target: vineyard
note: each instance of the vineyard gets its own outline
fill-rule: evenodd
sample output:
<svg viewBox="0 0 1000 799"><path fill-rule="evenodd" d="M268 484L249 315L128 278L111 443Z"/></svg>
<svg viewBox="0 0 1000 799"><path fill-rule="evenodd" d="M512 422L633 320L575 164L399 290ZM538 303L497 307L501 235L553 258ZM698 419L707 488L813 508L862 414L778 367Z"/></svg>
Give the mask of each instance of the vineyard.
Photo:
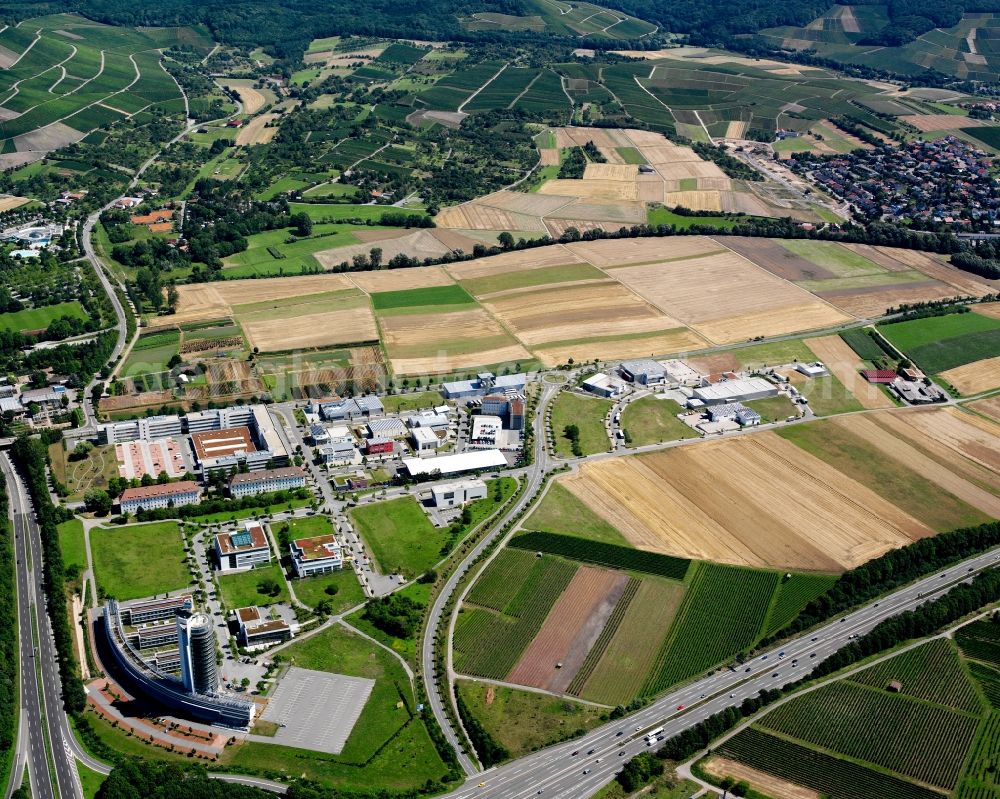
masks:
<svg viewBox="0 0 1000 799"><path fill-rule="evenodd" d="M585 684L590 677L607 648L612 638L619 627L642 584L639 579L631 578L599 636L588 653L584 662L574 677L567 690L569 694L579 696Z"/></svg>
<svg viewBox="0 0 1000 799"><path fill-rule="evenodd" d="M997 769L997 764L1000 759L1000 712L994 711L986 717L972 752L956 799L995 799L1000 788L1000 774Z"/></svg>
<svg viewBox="0 0 1000 799"><path fill-rule="evenodd" d="M767 714L760 723L767 728L852 758L860 759L929 784L951 789L955 787L979 722L978 718L896 695L846 683L838 682L801 696Z"/></svg>
<svg viewBox="0 0 1000 799"><path fill-rule="evenodd" d="M903 653L852 676L850 681L878 688L884 688L892 681L898 681L901 686L900 694L979 715L982 709L978 696L961 663L952 643L945 639L937 639Z"/></svg>
<svg viewBox="0 0 1000 799"><path fill-rule="evenodd" d="M642 690L643 695L654 695L683 680L702 673L731 658L752 645L760 636L779 577L777 573L706 563L701 565L692 582L685 601Z"/></svg>
<svg viewBox="0 0 1000 799"><path fill-rule="evenodd" d="M856 328L841 332L839 337L863 360L870 361L874 361L882 358L885 354L874 338L863 329Z"/></svg>
<svg viewBox="0 0 1000 799"><path fill-rule="evenodd" d="M1000 672L986 665L971 661L967 665L970 675L975 679L991 707L995 709L1000 709Z"/></svg>
<svg viewBox="0 0 1000 799"><path fill-rule="evenodd" d="M832 799L856 799L860 797L891 797L895 799L943 799L940 793L892 776L880 773L866 767L822 753L749 727L721 745L715 752L754 768L817 791Z"/></svg>
<svg viewBox="0 0 1000 799"><path fill-rule="evenodd" d="M690 565L690 560L570 536L540 532L530 532L515 537L510 543L511 547L563 556L578 561L607 567L651 574L677 580L683 580Z"/></svg>
<svg viewBox="0 0 1000 799"><path fill-rule="evenodd" d="M1000 625L992 621L983 620L961 627L955 634L955 639L963 653L967 657L1000 667Z"/></svg>
<svg viewBox="0 0 1000 799"><path fill-rule="evenodd" d="M765 634L769 635L781 629L790 622L808 603L828 590L836 581L836 577L824 575L794 574L780 584L769 615Z"/></svg>
<svg viewBox="0 0 1000 799"><path fill-rule="evenodd" d="M466 608L461 612L454 634L455 667L458 672L500 680L504 679L517 662L521 654L537 633L556 600L571 580L577 569L575 565L553 558L536 559L534 566L525 576L518 590L502 609L502 614L479 607ZM488 579L496 585L491 575Z"/></svg>
<svg viewBox="0 0 1000 799"><path fill-rule="evenodd" d="M527 551L504 548L484 571L467 596L467 602L500 612L513 600L520 588L525 582L527 577L540 561Z"/></svg>

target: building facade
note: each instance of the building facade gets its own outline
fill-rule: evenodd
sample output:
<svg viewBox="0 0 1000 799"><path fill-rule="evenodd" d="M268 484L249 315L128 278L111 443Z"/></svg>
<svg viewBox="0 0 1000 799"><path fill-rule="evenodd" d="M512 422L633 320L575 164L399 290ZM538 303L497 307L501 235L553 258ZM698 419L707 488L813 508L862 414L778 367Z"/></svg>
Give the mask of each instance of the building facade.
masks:
<svg viewBox="0 0 1000 799"><path fill-rule="evenodd" d="M305 487L306 482L305 471L300 467L292 466L233 475L230 479L228 487L230 495L236 498L280 491L287 491Z"/></svg>
<svg viewBox="0 0 1000 799"><path fill-rule="evenodd" d="M214 540L216 559L221 572L246 570L271 561L272 554L265 530L259 522L249 521L244 523L243 530L231 533L225 532L217 534Z"/></svg>
<svg viewBox="0 0 1000 799"><path fill-rule="evenodd" d="M201 500L202 490L198 484L192 481L180 481L174 483L160 484L142 487L126 489L119 498L119 502L122 513L135 513L141 509L148 510L197 504Z"/></svg>
<svg viewBox="0 0 1000 799"><path fill-rule="evenodd" d="M340 570L343 566L343 560L340 546L333 535L326 535L294 540L290 545L290 550L294 571L298 577L305 577Z"/></svg>

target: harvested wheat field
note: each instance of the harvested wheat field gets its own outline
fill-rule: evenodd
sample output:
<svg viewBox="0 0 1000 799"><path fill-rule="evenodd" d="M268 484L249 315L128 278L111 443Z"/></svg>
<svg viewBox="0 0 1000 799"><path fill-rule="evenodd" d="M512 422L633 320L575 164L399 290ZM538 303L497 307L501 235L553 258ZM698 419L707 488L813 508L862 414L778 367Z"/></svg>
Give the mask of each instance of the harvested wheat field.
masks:
<svg viewBox="0 0 1000 799"><path fill-rule="evenodd" d="M497 208L517 214L523 214L531 216L544 216L570 202L574 198L568 197L548 196L537 193L526 193L502 190L476 199L474 204Z"/></svg>
<svg viewBox="0 0 1000 799"><path fill-rule="evenodd" d="M682 327L681 323L664 315L616 282L608 280L578 285L554 284L535 290L502 296L482 303L528 347L554 342L608 336L623 336L676 329Z"/></svg>
<svg viewBox="0 0 1000 799"><path fill-rule="evenodd" d="M887 309L905 303L917 303L953 297L956 293L953 288L945 284L930 280L926 282L914 283L903 283L887 288L883 286L872 288L846 289L816 292L819 296L845 313L860 319L869 319L883 315Z"/></svg>
<svg viewBox="0 0 1000 799"><path fill-rule="evenodd" d="M767 773L756 770L737 761L718 756L713 756L699 764L707 773L721 779L728 777L738 782L744 781L757 791L773 799L822 799L821 795L816 791L787 781Z"/></svg>
<svg viewBox="0 0 1000 799"><path fill-rule="evenodd" d="M448 265L447 270L455 280L469 280L493 275L547 268L576 263L583 263L583 259L574 253L571 248L556 245L515 252L503 253L496 255Z"/></svg>
<svg viewBox="0 0 1000 799"><path fill-rule="evenodd" d="M556 166L560 164L560 151L556 148L539 148L540 166Z"/></svg>
<svg viewBox="0 0 1000 799"><path fill-rule="evenodd" d="M827 329L843 323L849 319L830 305L816 301L801 305L781 307L714 320L690 324L693 329L711 341L720 344L736 343L760 336L768 337L792 333Z"/></svg>
<svg viewBox="0 0 1000 799"><path fill-rule="evenodd" d="M439 266L413 268L350 273L349 277L361 290L370 293L416 289L448 285L454 282L445 270Z"/></svg>
<svg viewBox="0 0 1000 799"><path fill-rule="evenodd" d="M1000 356L977 361L942 372L940 376L951 384L963 395L972 395L1000 387Z"/></svg>
<svg viewBox="0 0 1000 799"><path fill-rule="evenodd" d="M916 270L941 283L953 287L954 293L976 297L980 297L996 292L995 288L989 281L958 269L929 254L911 250L881 247L873 247L872 250L903 264L904 268ZM866 257L872 257L870 253L865 253ZM876 258L871 258L881 264Z"/></svg>
<svg viewBox="0 0 1000 799"><path fill-rule="evenodd" d="M752 436L702 443L643 456L627 457L584 464L577 475L565 478L564 486L623 534L636 548L730 564L808 571L841 571L933 533L929 527L881 498L875 492L770 432Z"/></svg>
<svg viewBox="0 0 1000 799"><path fill-rule="evenodd" d="M621 573L581 565L553 606L541 628L506 678L508 682L535 687L558 693L566 691L603 628L630 579Z"/></svg>
<svg viewBox="0 0 1000 799"><path fill-rule="evenodd" d="M969 403L966 407L974 411L985 415L1000 423L1000 396L995 396L990 398L979 400Z"/></svg>
<svg viewBox="0 0 1000 799"><path fill-rule="evenodd" d="M273 139L278 130L277 126L266 127L279 117L275 114L267 113L254 118L240 129L235 140L236 145L253 145L267 143Z"/></svg>
<svg viewBox="0 0 1000 799"><path fill-rule="evenodd" d="M387 262L400 253L420 259L427 257L438 258L451 251L430 230L419 230L400 237L345 246L315 253L314 257L325 269L330 269L344 261L350 262L355 255L368 255L373 244L378 244L383 251L383 261Z"/></svg>
<svg viewBox="0 0 1000 799"><path fill-rule="evenodd" d="M537 216L512 212L475 202L442 209L434 220L438 227L465 230L496 230L544 232L544 226ZM567 201L571 198L562 198Z"/></svg>
<svg viewBox="0 0 1000 799"><path fill-rule="evenodd" d="M555 343L532 348L535 355L546 367L566 363L571 356L577 363L595 359L610 360L681 354L708 346L708 342L701 338L694 332L684 327L647 335L638 335L620 339L606 340L592 340L580 339Z"/></svg>
<svg viewBox="0 0 1000 799"><path fill-rule="evenodd" d="M233 80L229 81L224 81L221 85L237 94L243 107L243 113L250 115L256 114L266 103L267 99L261 91L253 87L252 81L246 80Z"/></svg>
<svg viewBox="0 0 1000 799"><path fill-rule="evenodd" d="M932 442L938 442L951 450L996 474L1000 474L1000 424L955 407L915 409L906 413L889 415L884 421L898 431L904 424L911 429L910 435L918 435Z"/></svg>
<svg viewBox="0 0 1000 799"><path fill-rule="evenodd" d="M583 180L588 181L598 180L631 182L635 182L638 177L638 165L622 165L606 163L588 163L585 168Z"/></svg>
<svg viewBox="0 0 1000 799"><path fill-rule="evenodd" d="M645 203L634 201L625 201L606 203L581 198L574 200L548 215L549 218L564 219L576 219L600 222L619 223L619 226L630 224L644 224L647 219L647 211Z"/></svg>
<svg viewBox="0 0 1000 799"><path fill-rule="evenodd" d="M996 319L1000 319L1000 303L996 302L991 303L985 303L977 304L975 308L976 313Z"/></svg>
<svg viewBox="0 0 1000 799"><path fill-rule="evenodd" d="M31 201L28 198L11 195L0 196L0 213L12 210Z"/></svg>
<svg viewBox="0 0 1000 799"><path fill-rule="evenodd" d="M544 225L552 238L560 238L569 228L574 228L582 234L588 231L601 230L607 232L619 231L623 223L615 222L596 221L573 219L563 219L547 218Z"/></svg>
<svg viewBox="0 0 1000 799"><path fill-rule="evenodd" d="M538 193L543 195L565 197L574 197L590 200L603 200L612 202L637 200L638 192L635 181L628 182L612 179L585 179L581 180L567 179L554 179L546 182L539 188Z"/></svg>
<svg viewBox="0 0 1000 799"><path fill-rule="evenodd" d="M862 378L859 371L862 365L856 354L837 334L805 340L806 344L815 355L858 401L866 409L892 408L893 404L889 397L875 385L869 383Z"/></svg>
<svg viewBox="0 0 1000 799"><path fill-rule="evenodd" d="M929 114L927 115L910 115L899 117L900 121L910 124L922 132L937 132L954 130L959 127L978 127L984 124L981 120L967 117L959 118L951 114Z"/></svg>
<svg viewBox="0 0 1000 799"><path fill-rule="evenodd" d="M483 309L478 307L468 310L435 314L404 314L384 316L380 320L384 343L395 374L428 374L445 373L478 365L530 360L530 353L518 343Z"/></svg>
<svg viewBox="0 0 1000 799"><path fill-rule="evenodd" d="M618 240L597 240L589 242L576 242L566 245L566 249L574 253L598 268L611 269L623 266L662 262L677 259L683 259L709 254L726 252L725 248L715 240L704 236L685 236L679 237L626 239Z"/></svg>
<svg viewBox="0 0 1000 799"><path fill-rule="evenodd" d="M990 517L1000 518L1000 497L967 479L964 475L957 473L952 463L943 464L923 451L921 437L911 433L908 437L897 432L900 426L889 421L890 417L906 423L906 414L883 414L855 415L830 418L829 423L852 433L888 458L896 461L907 469L939 487Z"/></svg>
<svg viewBox="0 0 1000 799"><path fill-rule="evenodd" d="M243 328L250 345L262 352L271 352L372 342L378 340L378 332L371 309L366 301L362 304L331 310L257 321L244 321Z"/></svg>
<svg viewBox="0 0 1000 799"><path fill-rule="evenodd" d="M689 209L699 211L722 211L722 201L719 191L688 191L666 192L664 204L671 207L682 206Z"/></svg>
<svg viewBox="0 0 1000 799"><path fill-rule="evenodd" d="M329 274L254 280L231 280L198 284L183 284L178 287L179 298L177 313L169 316L151 317L148 323L149 327L176 326L187 322L232 317L234 306L312 295L354 288L350 278L344 275Z"/></svg>

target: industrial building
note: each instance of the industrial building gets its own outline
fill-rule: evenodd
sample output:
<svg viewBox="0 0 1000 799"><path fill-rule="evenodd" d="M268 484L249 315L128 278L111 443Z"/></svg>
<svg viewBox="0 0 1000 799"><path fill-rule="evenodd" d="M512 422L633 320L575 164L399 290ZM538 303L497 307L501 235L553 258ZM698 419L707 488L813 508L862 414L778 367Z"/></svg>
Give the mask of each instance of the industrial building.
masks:
<svg viewBox="0 0 1000 799"><path fill-rule="evenodd" d="M750 378L725 380L708 386L694 389L692 393L693 397L700 400L707 406L748 401L777 396L778 390L776 386L764 378L755 377Z"/></svg>
<svg viewBox="0 0 1000 799"><path fill-rule="evenodd" d="M666 376L666 371L660 363L651 359L638 359L621 362L619 369L620 374L628 381L641 385L658 385L664 383Z"/></svg>
<svg viewBox="0 0 1000 799"><path fill-rule="evenodd" d="M752 409L746 407L740 403L726 403L728 404L709 406L707 412L711 421L715 422L729 420L733 420L742 426L755 426L760 424L761 418L758 412Z"/></svg>
<svg viewBox="0 0 1000 799"><path fill-rule="evenodd" d="M327 421L349 421L362 418L368 419L384 415L384 408L379 398L374 395L355 398L345 398L327 402L313 404L309 410Z"/></svg>
<svg viewBox="0 0 1000 799"><path fill-rule="evenodd" d="M483 414L474 416L472 420L472 428L470 436L470 446L476 446L495 447L499 443L499 439L503 430L503 423L499 416Z"/></svg>
<svg viewBox="0 0 1000 799"><path fill-rule="evenodd" d="M461 473L503 468L507 467L507 460L501 451L497 449L487 449L483 450L471 450L461 453L425 458L403 458L403 466L412 478L432 475L438 473L444 476Z"/></svg>
<svg viewBox="0 0 1000 799"><path fill-rule="evenodd" d="M408 417L407 422L411 428L419 427L423 427L435 430L447 429L451 423L446 413L439 413L435 411L430 411Z"/></svg>
<svg viewBox="0 0 1000 799"><path fill-rule="evenodd" d="M806 363L800 363L795 364L796 371L810 378L816 378L824 376L830 373L822 362Z"/></svg>
<svg viewBox="0 0 1000 799"><path fill-rule="evenodd" d="M324 465L331 466L350 465L358 462L360 458L353 437L348 436L331 436L328 443L318 447L319 456Z"/></svg>
<svg viewBox="0 0 1000 799"><path fill-rule="evenodd" d="M441 509L457 507L471 501L486 498L487 494L487 485L482 479L475 479L456 482L432 487L431 491L433 506Z"/></svg>
<svg viewBox="0 0 1000 799"><path fill-rule="evenodd" d="M137 601L125 606L121 606L119 611L124 624L132 626L165 620L172 620L178 612L189 611L193 608L193 598L186 594L167 598Z"/></svg>
<svg viewBox="0 0 1000 799"><path fill-rule="evenodd" d="M122 513L136 513L141 509L148 510L197 504L201 500L202 490L198 484L192 481L180 481L178 482L125 489L119 499L120 508Z"/></svg>
<svg viewBox="0 0 1000 799"><path fill-rule="evenodd" d="M434 429L427 427L413 427L410 432L410 438L414 448L418 452L434 450L440 446L441 441Z"/></svg>
<svg viewBox="0 0 1000 799"><path fill-rule="evenodd" d="M626 384L623 380L605 373L599 372L584 380L582 384L583 389L600 397L609 398L621 395L626 390Z"/></svg>
<svg viewBox="0 0 1000 799"><path fill-rule="evenodd" d="M306 480L304 470L300 467L291 466L254 472L243 473L234 475L229 481L228 488L231 497L237 498L281 491L287 491L305 487Z"/></svg>
<svg viewBox="0 0 1000 799"><path fill-rule="evenodd" d="M395 443L392 438L377 436L365 440L364 445L366 455L370 456L383 455L391 455L394 451L395 447Z"/></svg>
<svg viewBox="0 0 1000 799"><path fill-rule="evenodd" d="M272 555L267 536L262 525L254 521L244 522L243 529L237 532L225 532L217 534L214 539L215 555L220 571L225 572L251 569L261 564L270 562Z"/></svg>
<svg viewBox="0 0 1000 799"><path fill-rule="evenodd" d="M293 540L290 545L290 552L295 573L299 577L305 577L340 570L343 566L343 561L341 549L333 534Z"/></svg>
<svg viewBox="0 0 1000 799"><path fill-rule="evenodd" d="M218 690L218 676L215 657L215 637L210 616L186 613L184 619L178 617L175 629L178 642L177 656L166 651L148 663L133 645L123 627L117 601L112 599L105 606L102 621L105 637L116 662L134 686L130 688L165 706L172 714L208 723L243 729L249 728L255 714L255 704L243 698L222 694ZM178 659L182 680L178 680L168 672L175 670ZM185 631L181 633L181 622L185 622ZM186 622L189 618L198 621Z"/></svg>
<svg viewBox="0 0 1000 799"><path fill-rule="evenodd" d="M383 418L381 419L370 420L367 424L368 433L369 437L378 438L396 438L405 436L407 431L405 424L399 418Z"/></svg>
<svg viewBox="0 0 1000 799"><path fill-rule="evenodd" d="M703 375L678 358L660 362L665 372L665 382L671 387L700 387L707 384L706 380Z"/></svg>
<svg viewBox="0 0 1000 799"><path fill-rule="evenodd" d="M267 647L290 640L293 636L293 630L287 622L281 619L271 619L260 607L244 607L236 610L234 614L238 628L237 639L240 645L248 651L258 651Z"/></svg>
<svg viewBox="0 0 1000 799"><path fill-rule="evenodd" d="M523 430L524 426L525 396L514 389L507 389L501 394L491 394L483 398L481 408L483 414L496 416L502 419L504 428L514 430Z"/></svg>
<svg viewBox="0 0 1000 799"><path fill-rule="evenodd" d="M490 372L484 372L477 375L475 380L458 381L443 383L442 392L447 399L457 399L475 397L481 397L508 389L513 389L519 392L523 392L526 386L527 376L522 373L497 376Z"/></svg>

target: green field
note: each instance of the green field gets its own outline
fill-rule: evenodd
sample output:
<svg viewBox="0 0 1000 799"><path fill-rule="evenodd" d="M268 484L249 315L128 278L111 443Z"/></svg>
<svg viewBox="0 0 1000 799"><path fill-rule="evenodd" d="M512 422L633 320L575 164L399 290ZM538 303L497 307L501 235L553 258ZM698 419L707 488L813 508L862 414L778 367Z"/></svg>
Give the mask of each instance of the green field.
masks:
<svg viewBox="0 0 1000 799"><path fill-rule="evenodd" d="M437 391L425 391L391 395L380 398L387 413L399 413L431 408L439 406L445 402L443 396Z"/></svg>
<svg viewBox="0 0 1000 799"><path fill-rule="evenodd" d="M346 619L349 624L395 651L415 668L418 664L420 651L419 646L419 627L413 636L405 637L398 637L390 634L380 629L364 618L364 609L351 613ZM396 593L400 596L411 600L421 608L425 610L430 601L431 584L412 581Z"/></svg>
<svg viewBox="0 0 1000 799"><path fill-rule="evenodd" d="M881 496L936 530L945 531L986 522L988 518L984 514L957 497L908 468L904 462L887 456L860 435L832 422L822 421L786 427L776 431L778 435L794 443L810 454L828 463L842 473L864 485L877 487Z"/></svg>
<svg viewBox="0 0 1000 799"><path fill-rule="evenodd" d="M48 327L51 322L64 316L82 320L87 319L87 314L80 302L75 300L47 306L0 314L0 329L20 332L42 330Z"/></svg>
<svg viewBox="0 0 1000 799"><path fill-rule="evenodd" d="M795 240L778 240L782 247L794 254L832 273L838 278L845 278L885 272L884 268L836 242L823 242Z"/></svg>
<svg viewBox="0 0 1000 799"><path fill-rule="evenodd" d="M382 216L389 213L397 214L401 212L411 215L422 217L427 215L422 209L397 208L380 205L365 205L346 203L310 203L294 202L289 204L289 210L290 214L306 213L316 223L338 222L347 220L376 221L381 220Z"/></svg>
<svg viewBox="0 0 1000 799"><path fill-rule="evenodd" d="M760 414L762 423L769 423L781 421L791 415L797 415L797 410L789 398L783 395L750 401L743 403L746 407L751 408Z"/></svg>
<svg viewBox="0 0 1000 799"><path fill-rule="evenodd" d="M603 709L568 700L502 686L495 687L460 679L455 686L468 708L492 737L508 750L512 758L520 757L544 747L573 737L600 724ZM487 702L487 692L491 692L491 698Z"/></svg>
<svg viewBox="0 0 1000 799"><path fill-rule="evenodd" d="M220 574L217 578L220 590L222 602L227 609L232 610L244 607L270 605L289 601L289 594L281 568L276 561L264 566L259 566L251 570L228 574ZM260 588L263 581L272 581L280 587L279 592L273 596Z"/></svg>
<svg viewBox="0 0 1000 799"><path fill-rule="evenodd" d="M345 223L324 223L314 225L312 234L306 238L294 238L289 229L271 230L249 236L247 249L225 259L224 275L228 279L282 275L295 275L309 270L317 271L322 268L313 256L318 252L359 243L361 241L352 234L359 227Z"/></svg>
<svg viewBox="0 0 1000 799"><path fill-rule="evenodd" d="M167 364L174 355L179 354L180 332L176 330L166 330L155 333L140 336L131 350L121 370L122 376L130 376L154 373L159 373L167 371Z"/></svg>
<svg viewBox="0 0 1000 799"><path fill-rule="evenodd" d="M812 574L793 574L787 578L783 576L775 593L768 616L765 631L767 635L777 632L790 622L807 604L831 588L837 580L836 576Z"/></svg>
<svg viewBox="0 0 1000 799"><path fill-rule="evenodd" d="M403 309L409 309L421 306L437 306L472 305L476 302L463 288L457 285L448 285L436 287L375 293L371 295L372 305L376 311L393 311Z"/></svg>
<svg viewBox="0 0 1000 799"><path fill-rule="evenodd" d="M429 569L443 557L442 549L447 543L446 531L436 530L413 497L404 497L384 502L379 502L351 509L350 515L355 528L364 540L383 573L401 573L409 578L416 577Z"/></svg>
<svg viewBox="0 0 1000 799"><path fill-rule="evenodd" d="M671 210L663 207L653 207L648 210L647 223L652 226L670 225L678 229L684 230L696 225L713 227L726 230L732 229L741 221L740 217L727 215L711 216L690 216L678 214Z"/></svg>
<svg viewBox="0 0 1000 799"><path fill-rule="evenodd" d="M579 430L579 441L583 456L608 450L610 445L604 421L613 403L608 400L590 397L570 391L561 391L551 403L551 425L557 454L563 457L573 457L570 439L565 436L564 429L570 425L576 425Z"/></svg>
<svg viewBox="0 0 1000 799"><path fill-rule="evenodd" d="M568 535L574 535L593 540L617 545L628 546L627 541L618 530L598 516L559 482L555 481L551 483L543 499L523 523L525 529Z"/></svg>
<svg viewBox="0 0 1000 799"><path fill-rule="evenodd" d="M478 297L496 292L536 286L543 286L578 280L597 279L604 277L604 273L595 267L585 263L560 265L535 269L513 271L461 281L462 286L472 294Z"/></svg>
<svg viewBox="0 0 1000 799"><path fill-rule="evenodd" d="M841 339L858 355L861 360L870 362L885 357L885 352L865 329L859 328L854 328L840 333Z"/></svg>
<svg viewBox="0 0 1000 799"><path fill-rule="evenodd" d="M314 608L321 602L330 601L334 615L365 602L365 595L357 576L351 568L345 568L339 571L295 580L292 588L297 599L307 607Z"/></svg>
<svg viewBox="0 0 1000 799"><path fill-rule="evenodd" d="M893 344L926 372L936 373L979 360L1000 355L1000 321L973 312L912 320L880 326L879 331Z"/></svg>
<svg viewBox="0 0 1000 799"><path fill-rule="evenodd" d="M648 396L629 403L622 413L621 425L629 440L629 446L640 446L667 441L699 437L699 433L675 417L684 410L675 401Z"/></svg>
<svg viewBox="0 0 1000 799"><path fill-rule="evenodd" d="M59 543L64 565L67 570L76 570L81 574L87 567L86 548L82 520L74 518L58 525Z"/></svg>
<svg viewBox="0 0 1000 799"><path fill-rule="evenodd" d="M107 528L99 527L92 529L90 535L95 575L99 591L121 601L148 597L185 588L191 583L191 575L186 564L181 533L177 523L172 521Z"/></svg>
<svg viewBox="0 0 1000 799"><path fill-rule="evenodd" d="M298 667L372 679L376 684L341 754L330 755L268 744L249 743L227 748L223 763L235 769L247 769L252 773L285 772L313 780L328 788L369 792L373 785L396 791L415 791L428 780L438 781L446 771L419 716L415 715L415 704L406 674L392 654L338 625L333 625L314 636L293 645L281 653Z"/></svg>
<svg viewBox="0 0 1000 799"><path fill-rule="evenodd" d="M799 373L794 372L790 379L800 394L808 400L810 408L816 416L828 416L862 410L862 406L857 400L844 386L837 377L832 374L816 378L807 378L803 376L799 379Z"/></svg>

